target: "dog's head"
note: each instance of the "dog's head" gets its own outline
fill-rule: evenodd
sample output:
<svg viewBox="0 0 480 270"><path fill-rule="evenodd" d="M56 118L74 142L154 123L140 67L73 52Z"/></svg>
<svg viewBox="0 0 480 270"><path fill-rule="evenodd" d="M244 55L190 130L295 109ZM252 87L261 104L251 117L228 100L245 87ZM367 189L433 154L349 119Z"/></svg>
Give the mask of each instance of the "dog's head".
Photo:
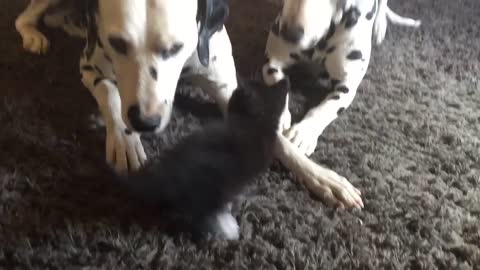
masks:
<svg viewBox="0 0 480 270"><path fill-rule="evenodd" d="M304 49L312 46L318 42L328 31L332 20L336 16L340 6L343 6L346 0L284 0L283 8L279 20L279 32L283 39Z"/></svg>
<svg viewBox="0 0 480 270"><path fill-rule="evenodd" d="M96 30L106 52L111 59L118 83L122 107L122 117L127 126L139 132L158 132L164 129L168 123L171 115L176 87L183 67L188 58L197 52L202 65L208 65L209 55L208 41L215 32L221 30L228 13L228 0L93 0L96 6Z"/></svg>
<svg viewBox="0 0 480 270"><path fill-rule="evenodd" d="M233 93L228 106L228 118L242 119L242 121L247 122L255 127L271 129L275 131L278 126L279 120L284 108L287 94L290 89L290 83L288 78L285 78L278 82L270 86L268 86L263 82L256 80L242 80L239 78L239 86Z"/></svg>

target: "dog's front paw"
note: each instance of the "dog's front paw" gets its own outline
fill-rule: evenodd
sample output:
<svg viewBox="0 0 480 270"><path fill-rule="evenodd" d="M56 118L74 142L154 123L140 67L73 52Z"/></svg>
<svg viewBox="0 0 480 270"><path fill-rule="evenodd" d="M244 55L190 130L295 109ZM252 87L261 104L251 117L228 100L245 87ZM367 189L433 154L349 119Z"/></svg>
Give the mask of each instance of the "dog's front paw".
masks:
<svg viewBox="0 0 480 270"><path fill-rule="evenodd" d="M310 156L315 150L317 145L318 139L322 131L318 131L318 126L315 126L315 122L308 120L302 120L302 121L294 125L290 128L284 132L285 137L291 141L301 152L307 156Z"/></svg>
<svg viewBox="0 0 480 270"><path fill-rule="evenodd" d="M106 154L107 162L113 166L119 172L125 172L137 170L146 162L147 158L139 134L124 128L115 127L113 128L107 128L106 143Z"/></svg>
<svg viewBox="0 0 480 270"><path fill-rule="evenodd" d="M318 166L317 166L302 176L303 181L310 191L322 199L327 205L334 206L341 208L353 208L362 209L364 206L361 196L361 192L356 188L344 177L331 170Z"/></svg>
<svg viewBox="0 0 480 270"><path fill-rule="evenodd" d="M27 51L36 54L44 54L48 51L49 45L49 40L40 32L34 28L33 27L25 26L20 31L23 41L23 48Z"/></svg>

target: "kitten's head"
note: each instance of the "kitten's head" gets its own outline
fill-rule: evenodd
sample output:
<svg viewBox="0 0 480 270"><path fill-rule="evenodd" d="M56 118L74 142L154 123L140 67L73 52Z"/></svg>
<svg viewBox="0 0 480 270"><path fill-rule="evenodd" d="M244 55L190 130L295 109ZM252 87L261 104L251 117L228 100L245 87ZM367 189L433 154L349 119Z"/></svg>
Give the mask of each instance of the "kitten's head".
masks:
<svg viewBox="0 0 480 270"><path fill-rule="evenodd" d="M239 86L234 92L229 102L228 109L228 117L230 118L241 119L249 122L256 126L272 127L276 129L281 115L285 106L287 94L290 88L290 81L286 78L268 87L265 83L253 80L239 80Z"/></svg>

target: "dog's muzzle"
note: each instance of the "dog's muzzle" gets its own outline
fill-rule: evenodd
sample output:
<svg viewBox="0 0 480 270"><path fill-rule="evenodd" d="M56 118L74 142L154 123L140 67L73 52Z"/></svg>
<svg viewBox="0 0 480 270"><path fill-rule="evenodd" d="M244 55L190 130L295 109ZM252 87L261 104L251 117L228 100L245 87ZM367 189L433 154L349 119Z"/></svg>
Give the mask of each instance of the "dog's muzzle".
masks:
<svg viewBox="0 0 480 270"><path fill-rule="evenodd" d="M127 114L131 125L134 130L140 132L153 132L160 126L162 118L160 114L146 115L142 113L138 105L132 105L128 110Z"/></svg>

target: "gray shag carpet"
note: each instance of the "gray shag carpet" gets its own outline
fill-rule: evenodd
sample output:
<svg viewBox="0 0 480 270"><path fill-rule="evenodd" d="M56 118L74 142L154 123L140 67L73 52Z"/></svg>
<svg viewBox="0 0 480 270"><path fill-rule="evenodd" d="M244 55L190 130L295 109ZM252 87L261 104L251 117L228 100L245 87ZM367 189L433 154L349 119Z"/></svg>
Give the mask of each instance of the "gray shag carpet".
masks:
<svg viewBox="0 0 480 270"><path fill-rule="evenodd" d="M385 42L374 49L370 68L351 107L323 133L313 159L345 176L361 189L365 205L364 211L338 211L327 207L299 185L288 171L277 163L249 188L245 200L238 205L236 215L241 225L242 239L237 242L210 242L203 246L193 245L184 234L176 235L177 227L161 215L140 209L106 181L100 165L104 157L104 130L90 118L97 111L94 101L80 83L77 65L81 44L58 31L46 30L53 45L47 56L34 56L22 51L20 40L14 29L14 18L28 2L2 0L0 12L0 125L0 269L480 269L480 94L479 90L480 36L480 0L420 0L390 1L391 7L401 14L421 19L424 24L419 30L390 25ZM246 76L260 66L268 28L280 7L277 0L232 0L232 13L228 24L239 71ZM158 138L146 137L144 145L152 158L170 144L219 114L214 104L183 86L174 118L167 131Z"/></svg>

